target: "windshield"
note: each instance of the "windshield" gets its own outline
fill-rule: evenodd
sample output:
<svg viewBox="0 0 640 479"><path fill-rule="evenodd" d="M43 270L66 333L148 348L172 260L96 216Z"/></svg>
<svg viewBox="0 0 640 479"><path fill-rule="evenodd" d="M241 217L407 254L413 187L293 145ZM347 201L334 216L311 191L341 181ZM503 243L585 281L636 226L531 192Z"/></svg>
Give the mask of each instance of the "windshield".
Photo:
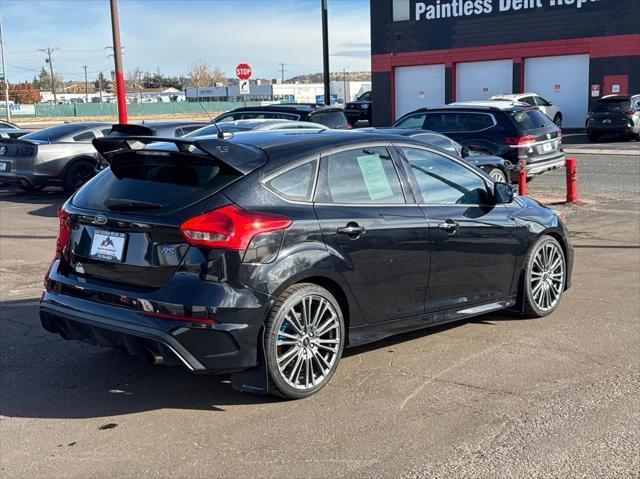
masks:
<svg viewBox="0 0 640 479"><path fill-rule="evenodd" d="M47 128L27 134L20 138L26 140L56 142L57 141L64 137L89 129L86 125L70 124L64 124Z"/></svg>
<svg viewBox="0 0 640 479"><path fill-rule="evenodd" d="M619 100L615 101L600 101L595 104L592 111L597 112L608 112L612 113L617 112L625 112L631 110L631 102L628 100Z"/></svg>

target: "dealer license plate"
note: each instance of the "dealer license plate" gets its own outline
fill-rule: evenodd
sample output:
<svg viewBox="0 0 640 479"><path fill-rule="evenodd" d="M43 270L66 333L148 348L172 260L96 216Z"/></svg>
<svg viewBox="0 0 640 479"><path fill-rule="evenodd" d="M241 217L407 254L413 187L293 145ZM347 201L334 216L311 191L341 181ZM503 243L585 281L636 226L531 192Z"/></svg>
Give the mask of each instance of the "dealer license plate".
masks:
<svg viewBox="0 0 640 479"><path fill-rule="evenodd" d="M4 172L9 170L7 162L0 162L0 172Z"/></svg>
<svg viewBox="0 0 640 479"><path fill-rule="evenodd" d="M550 152L553 150L554 146L552 142L547 142L549 143L545 143L541 146L543 146L543 152Z"/></svg>
<svg viewBox="0 0 640 479"><path fill-rule="evenodd" d="M123 233L118 233L106 231L95 231L93 238L89 257L107 261L120 262L123 260L123 256L126 243L127 235Z"/></svg>

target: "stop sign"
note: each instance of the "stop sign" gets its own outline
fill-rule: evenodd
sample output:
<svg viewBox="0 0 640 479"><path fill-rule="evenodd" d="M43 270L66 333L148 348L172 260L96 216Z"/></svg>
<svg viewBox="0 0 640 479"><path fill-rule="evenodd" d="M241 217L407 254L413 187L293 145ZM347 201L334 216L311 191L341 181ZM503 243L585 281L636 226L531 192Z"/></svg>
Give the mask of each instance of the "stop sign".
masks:
<svg viewBox="0 0 640 479"><path fill-rule="evenodd" d="M247 80L251 77L252 71L251 67L248 64L244 63L240 63L236 68L236 75L238 79L243 80Z"/></svg>

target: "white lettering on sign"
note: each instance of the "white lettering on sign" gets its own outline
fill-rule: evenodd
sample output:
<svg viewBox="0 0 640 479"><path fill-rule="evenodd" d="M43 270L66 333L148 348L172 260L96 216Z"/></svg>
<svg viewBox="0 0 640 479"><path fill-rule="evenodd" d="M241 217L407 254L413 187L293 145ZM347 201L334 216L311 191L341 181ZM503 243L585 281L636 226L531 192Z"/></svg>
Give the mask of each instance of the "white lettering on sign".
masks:
<svg viewBox="0 0 640 479"><path fill-rule="evenodd" d="M415 7L415 21L428 20L434 20L448 18L456 18L490 14L495 11L502 12L516 12L528 10L528 11L550 7L571 7L580 9L589 4L606 0L437 0L434 2L416 2Z"/></svg>

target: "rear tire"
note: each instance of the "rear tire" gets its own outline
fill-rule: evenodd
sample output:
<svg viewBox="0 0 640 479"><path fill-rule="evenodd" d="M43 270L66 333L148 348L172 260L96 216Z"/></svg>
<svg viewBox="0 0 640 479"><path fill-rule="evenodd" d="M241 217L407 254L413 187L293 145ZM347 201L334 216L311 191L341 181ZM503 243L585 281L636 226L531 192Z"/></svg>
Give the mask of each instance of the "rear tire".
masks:
<svg viewBox="0 0 640 479"><path fill-rule="evenodd" d="M94 175L95 166L92 162L85 160L78 160L70 165L65 173L63 180L63 187L65 194L70 195L72 194Z"/></svg>
<svg viewBox="0 0 640 479"><path fill-rule="evenodd" d="M265 350L269 380L269 392L278 396L290 399L301 399L315 394L331 380L341 358L346 338L344 320L339 304L331 293L318 285L307 283L300 283L285 290L275 303L269 316L265 322Z"/></svg>
<svg viewBox="0 0 640 479"><path fill-rule="evenodd" d="M589 141L591 142L595 142L599 141L599 135L595 133L591 132L587 132L587 136Z"/></svg>
<svg viewBox="0 0 640 479"><path fill-rule="evenodd" d="M533 318L543 317L552 313L560 303L564 291L566 280L566 260L563 249L556 239L545 234L537 240L531 249L525 262L524 277L524 301L523 316Z"/></svg>
<svg viewBox="0 0 640 479"><path fill-rule="evenodd" d="M18 184L17 187L23 191L33 193L41 191L46 187L43 185L36 185L22 184Z"/></svg>
<svg viewBox="0 0 640 479"><path fill-rule="evenodd" d="M499 168L491 168L493 169L489 170L488 175L492 177L496 182L507 183L507 177L505 173Z"/></svg>

